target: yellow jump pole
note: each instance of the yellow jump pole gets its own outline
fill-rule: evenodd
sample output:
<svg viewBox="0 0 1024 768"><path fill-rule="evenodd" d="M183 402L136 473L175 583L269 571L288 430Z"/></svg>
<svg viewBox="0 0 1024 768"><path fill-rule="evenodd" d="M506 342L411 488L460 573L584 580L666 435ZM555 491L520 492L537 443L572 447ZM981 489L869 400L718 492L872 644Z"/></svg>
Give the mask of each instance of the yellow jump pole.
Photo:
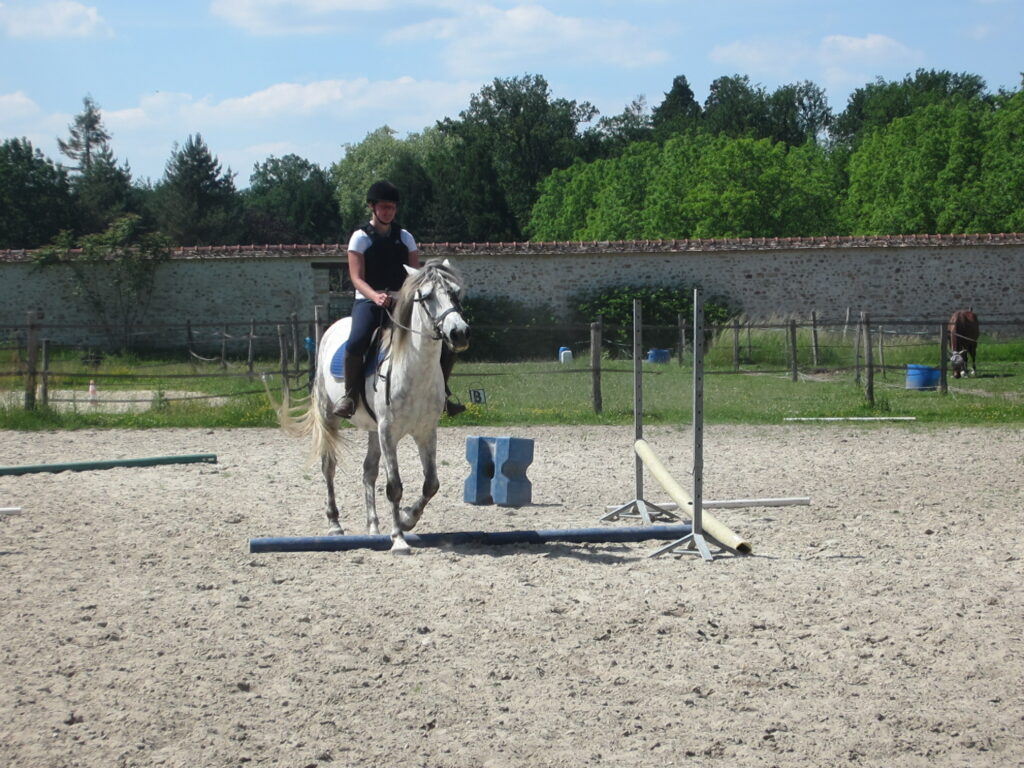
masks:
<svg viewBox="0 0 1024 768"><path fill-rule="evenodd" d="M651 474L661 485L665 491L681 510L688 509L693 510L693 500L690 494L677 483L645 440L636 440L635 451ZM702 526L705 534L726 548L748 555L752 550L751 545L723 524L705 509L702 513Z"/></svg>

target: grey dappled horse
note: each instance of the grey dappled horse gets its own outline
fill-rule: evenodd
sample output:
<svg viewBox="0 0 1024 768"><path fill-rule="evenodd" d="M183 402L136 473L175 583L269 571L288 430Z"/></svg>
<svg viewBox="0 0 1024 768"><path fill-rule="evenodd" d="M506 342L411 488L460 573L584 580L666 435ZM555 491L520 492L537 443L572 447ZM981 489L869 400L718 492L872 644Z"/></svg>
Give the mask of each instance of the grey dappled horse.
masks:
<svg viewBox="0 0 1024 768"><path fill-rule="evenodd" d="M468 347L469 328L462 315L460 300L463 292L462 278L448 261L431 260L420 270L406 266L409 274L391 310L392 326L386 331L379 365L367 365L364 395L350 420L353 425L369 433L362 473L368 534L379 534L375 489L381 455L384 459L387 497L392 511L392 552L406 553L410 550L403 534L413 529L439 486L436 465L436 430L447 397L439 360L443 343L460 352ZM310 435L327 485L327 513L331 534L342 534L334 487L337 456L342 440L335 408L345 393L344 379L331 373L330 361L348 338L352 319L344 318L331 325L320 340L311 401L306 413L293 417L286 397L277 414L285 431ZM424 476L422 494L410 508L400 508L403 492L397 457L398 442L408 434L417 445Z"/></svg>

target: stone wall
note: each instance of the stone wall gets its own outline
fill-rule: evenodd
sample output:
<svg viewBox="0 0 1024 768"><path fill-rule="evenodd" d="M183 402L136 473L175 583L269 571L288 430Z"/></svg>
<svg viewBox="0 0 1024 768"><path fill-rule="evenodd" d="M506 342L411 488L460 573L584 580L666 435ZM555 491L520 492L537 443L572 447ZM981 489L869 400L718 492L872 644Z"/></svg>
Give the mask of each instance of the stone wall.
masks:
<svg viewBox="0 0 1024 768"><path fill-rule="evenodd" d="M679 241L607 243L424 244L425 257L448 257L464 272L469 296L504 297L553 308L562 318L568 316L572 297L604 287L629 284L702 286L707 297L720 297L755 321L790 315L807 317L813 309L823 322L840 321L848 309L869 312L874 321L907 320L931 323L947 317L953 309L972 306L983 319L1024 315L1024 235L978 235L824 239ZM222 323L283 322L292 312L311 320L313 304L328 305L328 264L343 264L346 255L339 245L179 249L160 271L146 324ZM62 325L61 340L80 341L90 338L93 320L83 305L69 294L61 268L37 269L25 252L0 252L0 328L23 325L29 309L43 309L46 323Z"/></svg>

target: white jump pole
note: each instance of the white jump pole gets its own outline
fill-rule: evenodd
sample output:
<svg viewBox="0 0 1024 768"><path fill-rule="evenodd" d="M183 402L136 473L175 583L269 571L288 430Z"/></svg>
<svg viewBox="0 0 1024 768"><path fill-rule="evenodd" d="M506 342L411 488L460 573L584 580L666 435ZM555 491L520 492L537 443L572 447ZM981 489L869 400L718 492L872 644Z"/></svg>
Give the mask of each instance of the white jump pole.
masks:
<svg viewBox="0 0 1024 768"><path fill-rule="evenodd" d="M0 515L19 515L22 513L22 509L19 507L4 507L0 509Z"/></svg>
<svg viewBox="0 0 1024 768"><path fill-rule="evenodd" d="M651 473L680 508L693 507L696 516L696 502L672 477L664 465L645 441L639 439L635 445L635 450ZM719 521L709 512L702 510L701 518L703 534L732 551L747 554L751 552L751 545ZM670 546L677 546L688 538L684 538ZM697 531L695 522L693 530ZM669 551L666 548L660 551ZM710 555L706 559L710 559Z"/></svg>
<svg viewBox="0 0 1024 768"><path fill-rule="evenodd" d="M704 509L721 509L763 507L775 507L805 505L810 505L811 497L767 497L765 498L731 499L715 500L704 500L702 505ZM657 506L669 511L674 511L678 509L678 505L674 501L662 502L658 501ZM609 505L608 510L613 509Z"/></svg>

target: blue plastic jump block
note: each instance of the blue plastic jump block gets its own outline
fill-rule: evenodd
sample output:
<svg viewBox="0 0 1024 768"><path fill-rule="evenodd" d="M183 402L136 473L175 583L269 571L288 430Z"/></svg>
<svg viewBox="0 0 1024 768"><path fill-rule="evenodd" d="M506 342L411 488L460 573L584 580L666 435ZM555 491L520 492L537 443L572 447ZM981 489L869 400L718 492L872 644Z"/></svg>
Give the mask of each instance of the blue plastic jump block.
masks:
<svg viewBox="0 0 1024 768"><path fill-rule="evenodd" d="M492 504L503 506L519 507L530 503L532 498L532 484L526 476L527 469L534 459L534 443L533 439L505 437L483 437L471 436L466 439L466 457L472 470L464 485L464 502L481 505Z"/></svg>

